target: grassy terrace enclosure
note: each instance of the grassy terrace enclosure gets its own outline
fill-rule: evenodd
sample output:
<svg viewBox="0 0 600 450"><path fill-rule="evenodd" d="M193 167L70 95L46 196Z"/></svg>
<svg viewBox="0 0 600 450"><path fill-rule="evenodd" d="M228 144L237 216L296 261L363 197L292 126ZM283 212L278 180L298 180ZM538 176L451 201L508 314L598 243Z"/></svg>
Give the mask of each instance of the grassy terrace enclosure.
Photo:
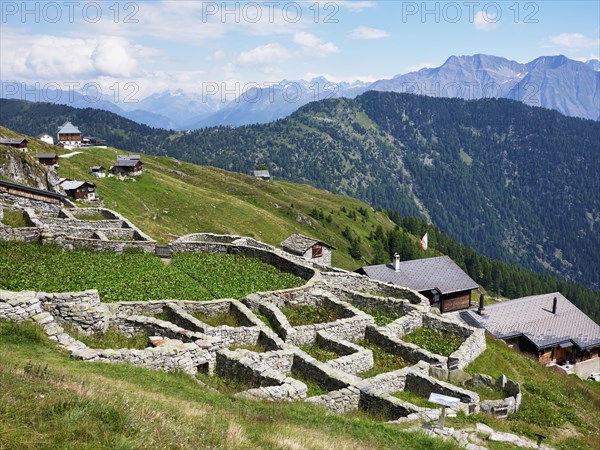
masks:
<svg viewBox="0 0 600 450"><path fill-rule="evenodd" d="M444 356L448 356L458 349L464 340L458 337L445 332L442 332L425 327L421 327L402 337L403 341L415 344L431 352Z"/></svg>
<svg viewBox="0 0 600 450"><path fill-rule="evenodd" d="M334 310L325 306L299 305L289 305L281 308L281 312L285 315L292 327L316 324L333 322L341 318L339 314Z"/></svg>
<svg viewBox="0 0 600 450"><path fill-rule="evenodd" d="M186 300L207 300L219 298L239 298L256 291L269 291L300 286L306 282L300 278L257 260L237 255L221 255L198 253L175 254L170 265L165 266L160 259L151 254L135 253L119 254L81 250L69 251L56 246L52 246L1 241L0 246L0 288L13 291L30 290L49 292L64 292L97 289L103 302L173 299Z"/></svg>
<svg viewBox="0 0 600 450"><path fill-rule="evenodd" d="M41 328L28 323L19 324L0 322L0 448L36 449L41 448L71 448L86 449L109 448L129 449L138 448L243 449L254 448L277 449L292 449L299 448L365 450L406 448L420 450L459 449L458 445L404 431L362 415L348 417L332 415L319 407L303 403L271 403L235 398L231 395L216 393L200 386L188 375L152 371L124 364L88 363L75 360L46 338ZM243 386L232 386L231 380L206 380L225 390L243 390Z"/></svg>

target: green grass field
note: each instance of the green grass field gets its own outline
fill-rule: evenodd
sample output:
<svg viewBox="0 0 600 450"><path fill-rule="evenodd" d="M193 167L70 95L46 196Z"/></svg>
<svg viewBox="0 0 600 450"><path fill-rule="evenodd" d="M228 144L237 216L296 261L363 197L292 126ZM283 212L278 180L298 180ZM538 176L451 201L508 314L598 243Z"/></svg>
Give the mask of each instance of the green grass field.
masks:
<svg viewBox="0 0 600 450"><path fill-rule="evenodd" d="M65 292L98 289L102 302L173 299L186 300L207 300L219 298L239 298L257 291L267 291L301 286L305 281L291 274L278 271L275 267L254 259L236 255L220 255L197 253L176 254L168 266L154 255L141 253L128 253L120 254L80 250L69 251L56 246L48 246L2 241L0 245L0 288L13 291L32 290L47 292Z"/></svg>

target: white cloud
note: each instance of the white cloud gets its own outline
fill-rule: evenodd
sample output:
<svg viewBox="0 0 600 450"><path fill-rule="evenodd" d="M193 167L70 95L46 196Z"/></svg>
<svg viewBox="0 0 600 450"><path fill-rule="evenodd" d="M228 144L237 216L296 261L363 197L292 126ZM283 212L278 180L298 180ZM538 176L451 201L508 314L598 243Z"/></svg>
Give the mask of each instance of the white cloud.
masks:
<svg viewBox="0 0 600 450"><path fill-rule="evenodd" d="M163 1L142 2L134 18L139 22L131 25L112 20L101 20L95 23L79 21L78 33L92 34L96 33L130 38L149 37L165 41L180 42L188 46L210 44L234 34L258 36L291 35L314 24L313 12L306 9L311 5L297 2L300 14L295 21L295 9L281 9L284 3L276 2L271 6L256 1L257 7L249 7L250 3L238 2L207 2L197 1L163 0Z"/></svg>
<svg viewBox="0 0 600 450"><path fill-rule="evenodd" d="M322 39L311 33L305 32L294 33L293 42L299 45L301 48L302 53L312 56L326 56L330 54L336 53L340 50L331 42L324 42Z"/></svg>
<svg viewBox="0 0 600 450"><path fill-rule="evenodd" d="M487 13L483 11L479 11L475 14L473 23L476 29L482 31L489 31L493 30L497 28L499 24L499 20L495 13Z"/></svg>
<svg viewBox="0 0 600 450"><path fill-rule="evenodd" d="M565 33L550 37L551 42L556 45L572 48L583 48L596 47L600 46L600 39L595 39L589 38L579 33Z"/></svg>
<svg viewBox="0 0 600 450"><path fill-rule="evenodd" d="M353 29L350 34L350 38L360 40L369 40L385 38L391 36L391 34L383 30L364 26L360 26Z"/></svg>
<svg viewBox="0 0 600 450"><path fill-rule="evenodd" d="M352 12L362 12L364 9L376 7L376 3L373 1L354 1L348 0L346 1L339 1L335 3L346 8Z"/></svg>
<svg viewBox="0 0 600 450"><path fill-rule="evenodd" d="M272 43L256 47L252 50L241 52L235 60L236 66L260 68L259 69L264 72L271 72L275 69L277 64L289 58L290 54L286 48L276 43Z"/></svg>
<svg viewBox="0 0 600 450"><path fill-rule="evenodd" d="M153 49L133 44L125 39L106 36L98 36L84 39L78 38L28 34L13 29L4 30L0 42L0 51L3 55L0 66L4 78L11 77L27 80L67 80L105 76L118 77L132 77L140 74L140 60L145 61L158 53Z"/></svg>
<svg viewBox="0 0 600 450"><path fill-rule="evenodd" d="M212 55L208 55L205 59L208 61L215 61L223 59L225 56L225 55L224 51L220 50L216 50Z"/></svg>

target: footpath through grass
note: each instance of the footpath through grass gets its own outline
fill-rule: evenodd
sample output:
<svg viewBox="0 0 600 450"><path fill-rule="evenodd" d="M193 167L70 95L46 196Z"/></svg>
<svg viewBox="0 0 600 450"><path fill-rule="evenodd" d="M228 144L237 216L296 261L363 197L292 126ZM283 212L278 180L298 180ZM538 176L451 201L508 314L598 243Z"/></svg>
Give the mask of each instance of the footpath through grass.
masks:
<svg viewBox="0 0 600 450"><path fill-rule="evenodd" d="M459 449L456 445L415 433L408 433L395 426L383 424L362 415L356 418L331 415L319 407L302 402L282 403L251 401L213 392L198 385L191 376L147 370L124 364L91 363L74 360L47 339L40 328L28 323L19 325L0 321L0 448L21 449L56 448L96 449L101 448L134 449L138 448L243 449L253 448L276 449L306 448L317 449L409 449L424 450Z"/></svg>
<svg viewBox="0 0 600 450"><path fill-rule="evenodd" d="M170 265L165 266L155 255L140 253L127 253L121 254L81 250L71 251L55 246L0 241L0 289L17 291L28 290L51 292L64 292L97 289L104 302L174 299L183 300L207 300L221 298L239 298L257 291L268 291L301 286L305 281L289 273L281 272L274 267L258 260L237 255L221 255L198 253L175 254Z"/></svg>

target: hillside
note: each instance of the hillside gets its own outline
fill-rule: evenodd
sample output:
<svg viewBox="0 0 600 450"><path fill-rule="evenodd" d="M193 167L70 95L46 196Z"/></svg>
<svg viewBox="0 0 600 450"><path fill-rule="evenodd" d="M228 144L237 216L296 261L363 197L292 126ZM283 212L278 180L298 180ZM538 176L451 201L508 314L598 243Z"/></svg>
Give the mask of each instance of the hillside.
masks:
<svg viewBox="0 0 600 450"><path fill-rule="evenodd" d="M414 449L459 449L454 445L386 425L376 419L362 414L342 416L331 415L319 407L301 403L259 402L217 393L199 386L193 376L153 371L122 364L90 363L74 360L48 340L41 329L30 324L16 324L0 321L0 396L3 400L0 405L0 448L76 448L80 449L115 448L199 448L230 449L265 448L293 449L300 448L331 449L393 449L399 446Z"/></svg>
<svg viewBox="0 0 600 450"><path fill-rule="evenodd" d="M368 242L369 235L380 225L386 231L395 227L382 211L375 211L363 202L316 189L310 186L275 180L267 183L249 176L228 172L215 168L184 163L168 157L143 156L144 175L134 180L120 181L114 178L95 179L89 175L89 167L96 165L110 167L116 159L116 155L123 152L113 149L94 148L69 158L61 158L58 172L61 177L90 180L97 184L97 190L104 199L106 206L130 218L150 235L161 242L172 241L176 236L197 232L209 232L250 236L275 246L296 231L321 239L338 248L333 254L333 265L352 270L373 260L373 252ZM348 254L351 244L342 234L347 226L361 239L360 252L364 260L356 260ZM45 152L70 153L64 150L30 138L30 153ZM20 135L0 126L0 136L16 137Z"/></svg>
<svg viewBox="0 0 600 450"><path fill-rule="evenodd" d="M0 397L0 448L163 448L177 446L183 448L268 448L287 449L310 448L329 450L402 448L419 450L458 449L457 445L403 431L404 426L384 424L377 416L354 412L343 415L331 415L318 407L303 403L261 402L236 398L229 394L221 394L199 386L192 376L152 371L128 365L76 361L49 341L40 327L29 323L17 324L0 321ZM503 373L522 384L524 390L522 410L506 421L482 415L447 418L446 425L459 429L474 427L476 422L483 422L498 430L524 435L535 441L535 432L548 436L546 443L559 450L594 449L599 437L597 425L600 408L600 390L594 383L560 375L542 368L535 362L496 341L488 339L488 348L466 371L488 373L493 376ZM517 448L490 442L489 449Z"/></svg>
<svg viewBox="0 0 600 450"><path fill-rule="evenodd" d="M95 181L107 207L130 217L147 233L162 242L173 241L176 236L196 232L230 233L252 236L276 246L291 233L300 232L319 238L337 247L333 254L333 265L352 270L364 265L389 262L396 251L405 260L447 254L492 295L514 298L546 292L560 291L594 320L600 323L600 294L584 287L547 275L537 274L517 266L490 259L455 241L438 228L418 218L401 216L395 211L374 210L360 201L303 185L275 180L268 184L252 177L209 167L183 163L172 158L144 155L145 174L135 180L96 179L88 175L89 167L99 164L110 167L120 150L94 148L69 158L60 158L59 176ZM41 152L70 152L30 138L30 154ZM28 155L15 152L27 161L24 170L45 172ZM427 253L420 250L418 243L425 231L429 234L430 249ZM19 133L0 127L0 136L21 137ZM15 155L13 150L3 146L0 155ZM0 165L0 177L7 167Z"/></svg>
<svg viewBox="0 0 600 450"><path fill-rule="evenodd" d="M54 129L67 119L75 122L87 133L104 137L113 145L127 150L174 156L179 159L247 173L258 163L267 163L275 176L354 196L370 203L392 209L404 215L418 215L432 222L452 237L488 256L584 284L596 289L600 286L597 268L600 264L600 234L596 225L600 218L600 181L596 175L600 170L600 125L596 122L565 117L556 112L527 106L510 100L490 100L468 101L389 93L369 92L353 100L331 99L306 105L288 118L268 124L236 128L212 128L190 133L171 132L142 126L107 112L53 105L3 100L0 122L18 131L34 134Z"/></svg>

